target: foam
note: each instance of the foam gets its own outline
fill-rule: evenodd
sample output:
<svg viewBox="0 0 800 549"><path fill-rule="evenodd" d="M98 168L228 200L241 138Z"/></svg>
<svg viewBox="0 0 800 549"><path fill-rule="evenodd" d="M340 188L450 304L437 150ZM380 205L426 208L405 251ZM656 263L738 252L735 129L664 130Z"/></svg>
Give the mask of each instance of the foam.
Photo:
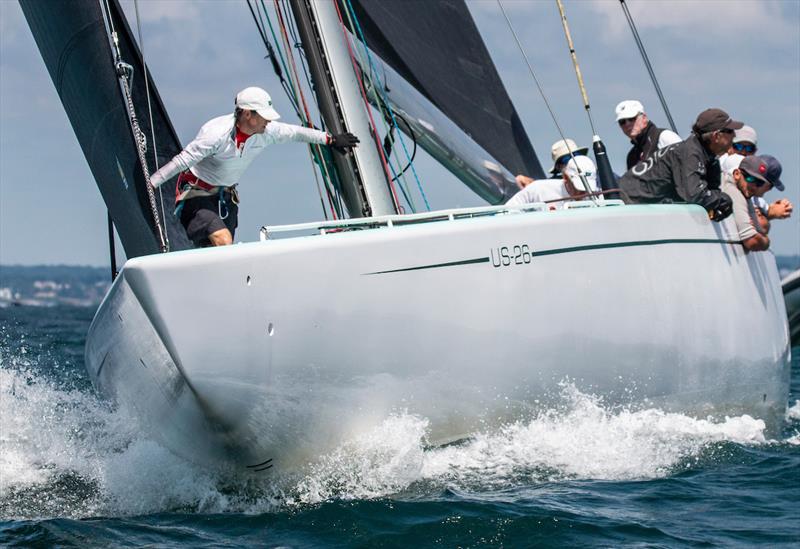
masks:
<svg viewBox="0 0 800 549"><path fill-rule="evenodd" d="M659 478L672 474L686 462L697 458L714 443L764 444L764 422L745 415L714 422L656 410L610 412L593 396L584 394L569 385L562 390L563 407L545 412L530 422L511 424L498 432L478 434L466 444L424 451L426 420L410 415L392 416L378 428L345 445L324 459L298 486L297 501L317 502L334 496L345 499L385 496L408 488L414 483L436 484L470 490L490 489L527 483L569 479L629 480Z"/></svg>
<svg viewBox="0 0 800 549"><path fill-rule="evenodd" d="M448 490L483 491L567 479L625 480L663 478L714 457L715 448L724 444L764 445L764 423L745 415L715 422L652 409L638 411L612 410L592 395L583 394L568 383L563 386L559 405L526 422L515 423L498 430L478 434L460 445L432 449L428 447L428 419L401 411L388 417L377 427L353 437L302 472L291 477L233 476L230 471L209 471L178 458L142 433L136 419L98 398L92 391L67 389L12 360L12 367L0 367L0 416L4 421L0 440L0 515L13 518L51 516L120 516L175 511L258 513L312 504L332 499L365 499ZM786 417L795 422L800 412L800 401L791 407ZM800 444L799 435L781 443ZM35 364L28 354L26 364Z"/></svg>

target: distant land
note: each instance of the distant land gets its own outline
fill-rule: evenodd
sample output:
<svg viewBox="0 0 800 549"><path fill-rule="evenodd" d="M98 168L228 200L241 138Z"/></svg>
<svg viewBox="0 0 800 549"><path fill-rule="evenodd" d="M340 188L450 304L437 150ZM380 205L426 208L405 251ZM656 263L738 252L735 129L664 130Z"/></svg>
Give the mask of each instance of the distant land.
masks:
<svg viewBox="0 0 800 549"><path fill-rule="evenodd" d="M0 265L0 307L17 306L43 306L69 305L89 307L96 307L105 295L111 283L110 268L59 265L51 266L12 266Z"/></svg>
<svg viewBox="0 0 800 549"><path fill-rule="evenodd" d="M33 306L46 307L60 305L68 305L88 307L96 307L105 295L111 283L110 267L102 267L54 265L30 266L12 266L0 265L0 307L19 306ZM776 256L781 279L800 267L800 255L796 256Z"/></svg>

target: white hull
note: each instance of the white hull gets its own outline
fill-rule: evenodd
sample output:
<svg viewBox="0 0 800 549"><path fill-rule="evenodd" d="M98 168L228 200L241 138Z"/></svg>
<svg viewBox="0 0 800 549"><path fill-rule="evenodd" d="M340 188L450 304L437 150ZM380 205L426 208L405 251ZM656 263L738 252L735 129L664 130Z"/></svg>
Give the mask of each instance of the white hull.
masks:
<svg viewBox="0 0 800 549"><path fill-rule="evenodd" d="M724 241L735 239L732 220L720 225L709 222L700 207L671 205L585 208L555 212L531 212L287 239L143 257L128 261L97 314L87 338L86 363L96 387L137 410L163 442L179 454L204 462L231 461L257 470L262 462L290 468L328 451L353 434L378 423L395 410L417 414L430 420L431 443L446 442L507 421L529 417L566 378L584 391L604 396L610 404L652 405L699 416L749 413L777 426L788 399L790 350L785 308L772 253L745 254L741 246ZM503 267L499 249L524 245L534 254Z"/></svg>

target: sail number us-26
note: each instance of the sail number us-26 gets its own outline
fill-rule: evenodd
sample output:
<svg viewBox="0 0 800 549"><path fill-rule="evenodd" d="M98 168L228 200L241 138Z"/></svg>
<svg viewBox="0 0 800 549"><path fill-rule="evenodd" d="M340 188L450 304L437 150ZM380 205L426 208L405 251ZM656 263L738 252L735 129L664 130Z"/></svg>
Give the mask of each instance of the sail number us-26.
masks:
<svg viewBox="0 0 800 549"><path fill-rule="evenodd" d="M490 249L490 254L492 265L496 268L507 267L515 265L522 265L529 264L533 257L533 253L527 244L519 244L521 245L505 246Z"/></svg>

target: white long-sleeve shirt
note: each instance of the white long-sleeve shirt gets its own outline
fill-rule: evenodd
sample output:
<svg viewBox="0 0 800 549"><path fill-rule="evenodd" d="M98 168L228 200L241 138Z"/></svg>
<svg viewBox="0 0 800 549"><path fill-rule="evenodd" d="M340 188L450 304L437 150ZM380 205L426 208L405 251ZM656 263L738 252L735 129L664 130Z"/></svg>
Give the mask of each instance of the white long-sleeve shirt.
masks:
<svg viewBox="0 0 800 549"><path fill-rule="evenodd" d="M314 129L272 121L267 126L264 133L251 135L239 149L235 141L236 132L234 115L230 114L215 118L203 125L194 140L187 145L183 150L151 176L151 184L157 187L180 172L189 170L199 179L216 186L232 186L237 184L250 163L269 145L290 142L299 142L325 144L328 138L327 133Z"/></svg>

